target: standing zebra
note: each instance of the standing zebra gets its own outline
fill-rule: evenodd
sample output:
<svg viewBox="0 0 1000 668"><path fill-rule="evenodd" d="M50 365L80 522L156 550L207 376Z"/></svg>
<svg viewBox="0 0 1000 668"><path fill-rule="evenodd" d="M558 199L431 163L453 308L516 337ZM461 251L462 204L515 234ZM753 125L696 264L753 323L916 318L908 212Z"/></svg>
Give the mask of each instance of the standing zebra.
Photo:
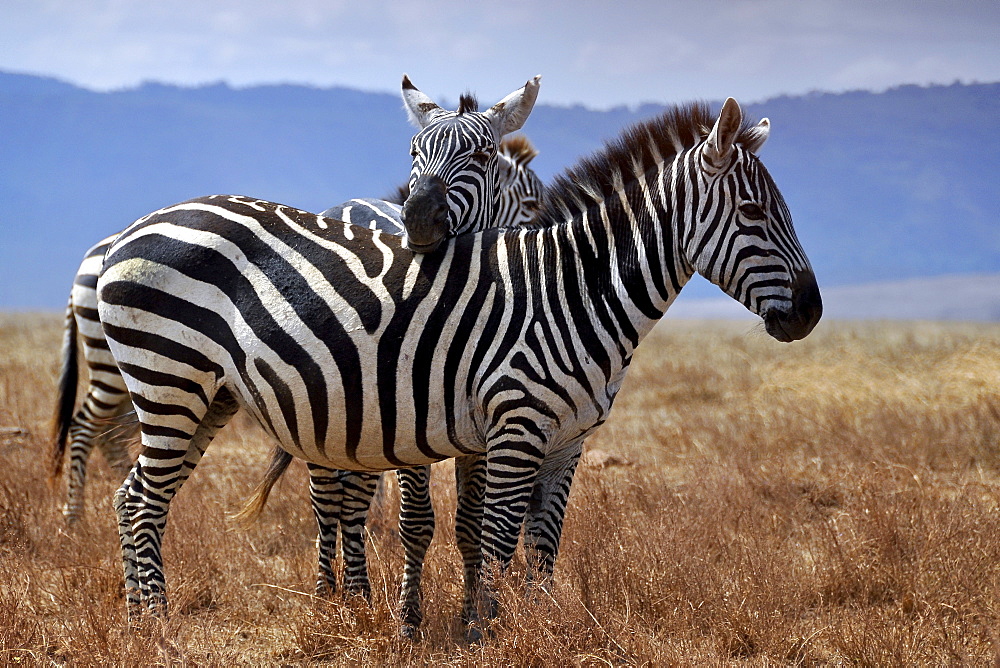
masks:
<svg viewBox="0 0 1000 668"><path fill-rule="evenodd" d="M481 224L476 228L485 229L492 227L516 227L534 224L545 185L528 165L539 153L525 136L504 137L499 147L498 156L497 202L492 221L488 224ZM408 183L388 199L352 199L323 211L321 216L401 236L405 231L401 215L402 207L411 192ZM455 229L448 232L448 237L467 230ZM466 101L463 105L475 107L475 101Z"/></svg>
<svg viewBox="0 0 1000 668"><path fill-rule="evenodd" d="M335 557L337 528L340 526L345 569L345 591L366 595L370 592L365 555L364 527L378 474L329 469L307 462L310 473L310 494L319 529L319 574L316 591L321 595L336 588L332 565ZM423 561L434 534L435 522L430 492L430 466L397 469L400 493L399 534L405 551L404 572L400 595L400 605L404 618L404 635L413 637L420 622L420 585ZM502 140L499 153L499 199L492 225L483 227L525 227L534 225L544 185L528 164L538 153L526 138L519 136ZM400 212L409 191L407 187L400 189L395 200L354 199L324 211L321 216L400 236L404 230ZM247 523L256 518L264 506L272 488L291 462L292 456L276 446L265 478L244 510L236 518ZM482 493L478 488L468 485L458 487L460 493ZM457 516L458 531L470 530L464 517Z"/></svg>
<svg viewBox="0 0 1000 668"><path fill-rule="evenodd" d="M769 134L769 123L743 124L739 104L729 98L715 122L703 104L675 108L626 132L618 142L577 166L548 190L537 230L490 230L454 237L437 253L413 256L392 236L333 223L281 205L247 198L214 196L167 207L136 222L113 242L98 283L99 315L138 412L144 451L116 495L128 603L162 611L167 606L160 548L170 499L220 427L243 405L290 454L327 467L373 471L421 465L455 456L459 483L483 474L487 483L478 510L482 518L460 549L479 551L484 567L467 573L465 619L495 614L495 600L479 574L509 564L521 528L555 512L546 499L576 461L582 441L605 421L636 349L696 270L764 320L766 332L781 342L801 339L813 329L822 312L819 290L780 193L755 153ZM466 463L474 453L485 453L483 472Z"/></svg>
<svg viewBox="0 0 1000 668"><path fill-rule="evenodd" d="M125 412L130 406L127 391L107 344L97 313L96 285L106 250L117 235L112 235L100 241L87 251L75 277L65 316L62 356L62 368L58 386L56 411L54 416L55 436L50 458L50 473L53 480L59 477L62 471L66 442L70 441L67 481L67 500L63 510L66 521L71 525L76 523L82 514L87 462L95 443L99 447L109 465L124 479L132 465L124 439L118 437L111 425L111 419ZM82 341L89 374L87 391L83 402L75 414L74 409L78 380L77 339Z"/></svg>
<svg viewBox="0 0 1000 668"><path fill-rule="evenodd" d="M364 527L372 497L370 486L377 475L348 471L323 471L309 462L313 506L320 532L318 594L329 590L334 580L331 564L335 554L337 525L341 529L346 591L367 595L370 590L365 559ZM435 523L430 491L430 466L397 469L400 494L399 533L404 549L404 573L399 597L404 636L413 638L421 621L420 609L422 565L434 533ZM542 182L528 166L538 152L525 137L504 138L499 150L499 197L491 226L478 222L480 228L529 226L534 224L544 188ZM408 185L398 191L395 201L355 199L324 211L320 215L396 235L405 233L400 209L410 193ZM273 486L291 461L291 456L277 446L266 476L246 508L236 516L240 520L251 521L259 515ZM458 492L477 499L486 483L482 475L458 484ZM468 518L459 513L456 517L457 533L475 531L476 518ZM466 569L478 567L477 561L465 564ZM332 511L340 507L339 519ZM454 236L454 231L448 230L445 236ZM471 100L463 106L476 106ZM562 532L560 523L555 532Z"/></svg>

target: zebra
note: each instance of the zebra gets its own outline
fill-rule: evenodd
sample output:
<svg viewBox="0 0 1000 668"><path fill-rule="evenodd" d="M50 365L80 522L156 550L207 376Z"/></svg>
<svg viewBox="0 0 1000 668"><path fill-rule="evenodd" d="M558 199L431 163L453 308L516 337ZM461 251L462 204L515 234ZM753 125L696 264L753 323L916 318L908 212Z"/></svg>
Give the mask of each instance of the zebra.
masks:
<svg viewBox="0 0 1000 668"><path fill-rule="evenodd" d="M55 480L62 474L67 438L70 442L66 502L62 509L67 524L74 525L82 515L87 463L95 443L113 470L124 480L133 463L126 446L126 440L110 425L113 418L126 412L130 406L127 391L110 352L97 315L96 285L105 252L117 234L101 240L87 251L75 277L65 316L62 352L62 368L58 385L54 426L55 434L50 456L50 479ZM82 342L89 375L87 391L79 410L74 414L78 377L78 339Z"/></svg>
<svg viewBox="0 0 1000 668"><path fill-rule="evenodd" d="M165 613L167 602L160 549L170 499L220 427L243 406L288 453L324 467L363 471L404 468L455 457L459 486L486 481L481 495L460 494L464 516L478 519L456 532L467 568L463 618L473 631L497 613L490 573L502 572L510 562L522 529L562 520L565 503L555 502L578 460L581 442L604 423L638 346L696 271L763 319L765 332L780 342L799 340L812 331L822 315L822 301L812 268L796 236L786 204L756 153L769 135L770 123L745 123L739 104L730 97L715 118L704 104L681 105L635 127L548 186L537 228L457 234L434 253L410 254L405 239L340 224L279 204L238 196L211 196L161 209L137 221L113 242L98 282L99 316L140 418L143 452L115 496L129 609Z"/></svg>
<svg viewBox="0 0 1000 668"><path fill-rule="evenodd" d="M478 225L478 230L490 227L516 227L534 224L545 186L529 165L539 152L524 135L516 135L502 139L498 152L497 204L493 217L488 223ZM410 193L409 182L386 199L352 199L322 211L321 216L402 236L405 232L401 214L402 208ZM447 232L448 237L466 230L456 228ZM469 107L475 107L476 103L472 101L463 103Z"/></svg>
<svg viewBox="0 0 1000 668"><path fill-rule="evenodd" d="M335 577L332 567L336 546L337 526L341 529L345 591L369 597L370 592L365 555L364 528L375 485L380 475L343 470L324 470L307 462L310 472L310 489L313 508L319 528L319 576L315 592L321 595L334 590ZM400 493L399 534L405 553L403 582L400 593L400 606L404 619L403 636L413 638L420 623L420 588L423 560L434 533L435 523L430 493L430 466L397 469ZM523 135L502 139L498 157L500 171L498 204L490 227L531 227L534 223L544 186L538 176L528 165L538 152ZM323 211L321 216L400 236L405 232L401 219L401 208L409 193L409 186L403 186L389 200L353 199ZM260 513L273 486L293 458L277 446L266 474L247 507L235 516L242 522L252 522ZM460 527L464 518L456 517Z"/></svg>
<svg viewBox="0 0 1000 668"><path fill-rule="evenodd" d="M345 590L368 597L370 590L365 559L364 527L372 497L370 485L379 475L348 471L331 472L314 471L315 465L310 464L313 506L320 529L319 545L320 561L317 595L331 591L334 580L332 562L336 546L336 529L340 525L345 568ZM430 466L423 466L396 470L400 492L399 535L404 547L404 573L398 602L403 619L402 636L414 638L421 621L420 609L422 565L434 533L435 522L430 493ZM544 187L540 179L528 165L538 152L523 135L503 139L499 153L499 199L492 223L488 226L478 222L478 227L528 227L534 225ZM410 193L408 185L398 189L394 197L387 200L353 199L324 211L319 215L401 236L406 232L401 215L402 205ZM235 516L241 521L250 522L259 516L273 486L291 461L291 456L277 446L268 467L268 472L244 510ZM460 515L455 518L460 531L470 531L470 521ZM478 487L468 484L459 487L459 493L476 494ZM343 498L340 502L330 502L330 496ZM339 517L328 509L341 508ZM477 477L479 487L486 481ZM454 236L450 229L445 236Z"/></svg>
<svg viewBox="0 0 1000 668"><path fill-rule="evenodd" d="M458 112L446 112L428 99L404 75L403 94L411 119L422 128L413 143L436 172L459 183L475 182L483 185L483 193L464 190L464 198L446 212L456 229L523 224L535 214L542 187L540 179L527 165L538 153L524 137L505 137L496 151L496 139L521 127L536 99L540 77L535 77L484 114L478 113L478 103L469 95L461 96ZM77 522L82 509L86 462L96 440L125 477L131 464L120 441L105 442L95 438L107 429L107 420L128 406L127 390L107 346L97 314L96 281L106 248L118 235L112 235L90 249L77 274L67 311L63 351L63 366L56 417L57 433L52 454L53 477L59 475L64 458L66 439L70 439L70 472L65 517L70 524ZM320 566L317 590L334 589L336 580L331 567L338 523L344 533L345 590L365 594L368 589L362 530L377 475L333 472L310 463L310 492L320 531ZM403 230L399 217L409 189L409 183L397 192L398 201L352 200L322 213L398 234ZM90 371L90 385L80 410L73 416L77 376L77 332L83 332L83 347ZM456 169L448 158L449 151L467 162L470 147L489 159L476 161L471 168ZM461 210L471 202L494 215L494 221L474 221ZM422 166L414 166L410 179L420 177ZM417 479L404 489L426 483ZM402 531L404 538L412 532Z"/></svg>

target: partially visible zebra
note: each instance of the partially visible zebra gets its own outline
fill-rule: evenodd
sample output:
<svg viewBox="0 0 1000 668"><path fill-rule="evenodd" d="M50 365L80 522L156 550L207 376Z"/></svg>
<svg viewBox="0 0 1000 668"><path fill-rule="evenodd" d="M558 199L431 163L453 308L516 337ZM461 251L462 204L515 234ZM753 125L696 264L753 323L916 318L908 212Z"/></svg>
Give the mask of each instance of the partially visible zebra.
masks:
<svg viewBox="0 0 1000 668"><path fill-rule="evenodd" d="M117 234L101 240L87 251L75 277L66 311L62 351L62 371L59 379L56 410L54 418L55 436L50 458L52 479L61 476L67 438L70 442L67 481L67 500L63 510L66 521L70 524L76 523L82 514L87 462L96 443L109 464L123 479L134 464L127 450L126 441L112 423L112 419L130 408L127 390L108 347L97 313L96 284L106 251ZM79 369L77 357L78 339L82 341L89 377L85 399L74 415Z"/></svg>
<svg viewBox="0 0 1000 668"><path fill-rule="evenodd" d="M479 194L466 191L461 203L493 214L493 221L470 221L457 206L450 206L443 218L451 235L459 228L519 225L533 218L541 195L542 183L528 165L538 153L524 137L504 138L497 151L495 139L519 128L537 97L538 76L486 113L478 113L476 101L470 96L461 96L459 112L445 112L428 100L404 77L403 85L404 101L420 108L408 110L417 123L426 123L413 142L420 145L427 164L437 170L450 169L444 176L463 183L474 181L486 189ZM82 512L86 462L96 441L125 476L131 465L121 440L106 442L98 437L109 430L108 420L129 406L126 388L110 353L97 315L96 280L107 247L117 235L112 235L91 249L78 271L67 312L63 352L63 368L56 416L57 434L52 454L53 476L59 476L68 437L70 469L65 517L73 524ZM345 568L344 584L348 591L367 593L368 583L364 552L363 525L377 476L363 473L340 472L310 464L310 492L320 531L320 562L317 589L336 589L332 561L335 552L337 526L342 527ZM402 201L350 200L323 213L399 235L403 229L399 217ZM83 348L90 372L90 384L79 411L73 415L77 378L77 332L83 332ZM427 512L419 510L420 523L410 521L411 513L406 513L402 535L413 546L429 542ZM403 487L418 497L428 478L415 471L413 480ZM470 146L491 157L469 167L468 150ZM397 193L404 201L410 184ZM457 169L450 163L456 162L465 169Z"/></svg>
<svg viewBox="0 0 1000 668"><path fill-rule="evenodd" d="M479 221L476 229L486 229L490 227L515 227L533 224L537 216L544 187L541 180L528 165L539 153L528 139L522 135L503 138L498 153L498 163L497 200L492 221ZM401 214L402 208L411 191L408 184L401 187L388 199L352 199L323 211L320 215L371 229L377 229L396 235L403 235L405 231ZM466 230L450 229L447 234L451 236ZM475 102L467 102L466 106L475 106Z"/></svg>
<svg viewBox="0 0 1000 668"><path fill-rule="evenodd" d="M323 469L309 462L311 499L319 528L319 574L316 593L323 594L336 588L332 565L335 558L337 527L341 531L345 591L367 596L370 590L366 566L364 529L374 486L380 475L343 470ZM403 580L400 593L400 606L404 619L404 634L412 637L420 623L420 586L423 562L434 533L435 521L430 492L430 466L397 469L400 494L399 533L405 552ZM527 227L535 223L544 187L540 179L528 165L538 152L524 136L516 136L502 140L498 156L500 195L491 225L478 224L482 228ZM400 236L404 230L399 211L409 192L408 186L400 189L391 200L354 199L321 212L321 216ZM291 461L291 455L277 446L264 479L247 507L236 516L243 521L252 521L263 507L272 487ZM474 487L459 485L459 493L477 493ZM456 519L460 532L467 523L460 514Z"/></svg>
<svg viewBox="0 0 1000 668"><path fill-rule="evenodd" d="M140 219L114 241L98 283L99 315L136 407L142 431L143 453L115 497L129 606L165 610L166 598L160 547L169 501L221 426L243 405L289 453L325 467L372 471L415 466L454 457L460 485L485 474L485 492L479 500L462 495L465 516L481 518L458 536L463 557L487 562L467 575L464 617L470 622L495 614L495 599L481 575L509 565L521 528L553 519L552 493L576 461L582 441L605 421L637 347L696 271L762 318L767 332L780 342L801 339L813 329L822 314L821 296L784 201L756 153L769 134L769 123L744 124L738 103L729 98L715 120L703 104L675 108L633 129L549 187L537 230L489 230L448 239L441 252L413 256L393 236L338 224L282 205L241 197L208 197L168 207ZM477 470L465 455L484 453Z"/></svg>

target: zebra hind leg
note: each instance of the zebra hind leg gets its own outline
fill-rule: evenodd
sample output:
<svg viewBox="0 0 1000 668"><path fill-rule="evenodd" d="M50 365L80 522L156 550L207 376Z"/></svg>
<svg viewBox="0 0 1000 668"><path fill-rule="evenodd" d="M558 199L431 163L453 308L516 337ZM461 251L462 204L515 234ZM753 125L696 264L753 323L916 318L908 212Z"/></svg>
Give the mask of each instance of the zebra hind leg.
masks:
<svg viewBox="0 0 1000 668"><path fill-rule="evenodd" d="M128 509L130 491L136 472L134 468L113 496L112 504L117 517L124 572L127 614L129 622L133 623L139 615L141 599L136 549L131 516Z"/></svg>
<svg viewBox="0 0 1000 668"><path fill-rule="evenodd" d="M68 449L69 464L67 470L67 482L66 501L62 511L65 521L71 526L75 525L82 517L85 497L86 473L87 464L93 449L95 434L82 408L74 417L69 430L70 445Z"/></svg>
<svg viewBox="0 0 1000 668"><path fill-rule="evenodd" d="M87 464L96 443L106 452L105 435L113 427L109 421L121 408L129 398L123 386L119 389L106 384L103 389L95 388L92 384L80 408L74 416L68 432L70 444L68 450L67 497L63 512L66 522L72 526L82 518L84 502ZM119 465L115 468L124 478L132 467L126 452L120 459ZM118 384L122 384L119 375Z"/></svg>
<svg viewBox="0 0 1000 668"><path fill-rule="evenodd" d="M161 425L143 425L144 450L127 481L124 516L130 521L138 577L139 595L149 611L158 616L167 616L167 601L161 549L162 539L170 501L190 475L214 436L238 410L238 405L227 389L221 388L202 417L192 437L185 439L182 429ZM123 537L123 557L128 587L129 561L126 541ZM178 411L178 415L198 417L191 410Z"/></svg>
<svg viewBox="0 0 1000 668"><path fill-rule="evenodd" d="M409 639L416 639L422 619L421 605L422 601L421 584L423 562L434 533L435 521L430 494L430 465L409 469L399 469L397 473L400 495L399 532L404 551L404 571L399 600L401 619L400 636Z"/></svg>

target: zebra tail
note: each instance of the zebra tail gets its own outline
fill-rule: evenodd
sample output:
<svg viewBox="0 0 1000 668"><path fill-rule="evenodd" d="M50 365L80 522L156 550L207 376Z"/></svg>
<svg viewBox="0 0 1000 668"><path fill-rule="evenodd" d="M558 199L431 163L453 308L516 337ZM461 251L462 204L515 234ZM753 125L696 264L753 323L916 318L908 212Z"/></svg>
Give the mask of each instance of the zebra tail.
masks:
<svg viewBox="0 0 1000 668"><path fill-rule="evenodd" d="M286 471L293 458L289 453L277 446L273 449L271 460L262 480L257 485L253 493L242 509L230 518L243 528L247 528L251 524L258 520L265 506L272 488Z"/></svg>
<svg viewBox="0 0 1000 668"><path fill-rule="evenodd" d="M77 324L75 319L72 295L67 305L62 348L62 366L58 383L56 408L53 420L53 444L50 461L50 482L57 480L62 472L66 443L75 405L78 380Z"/></svg>

